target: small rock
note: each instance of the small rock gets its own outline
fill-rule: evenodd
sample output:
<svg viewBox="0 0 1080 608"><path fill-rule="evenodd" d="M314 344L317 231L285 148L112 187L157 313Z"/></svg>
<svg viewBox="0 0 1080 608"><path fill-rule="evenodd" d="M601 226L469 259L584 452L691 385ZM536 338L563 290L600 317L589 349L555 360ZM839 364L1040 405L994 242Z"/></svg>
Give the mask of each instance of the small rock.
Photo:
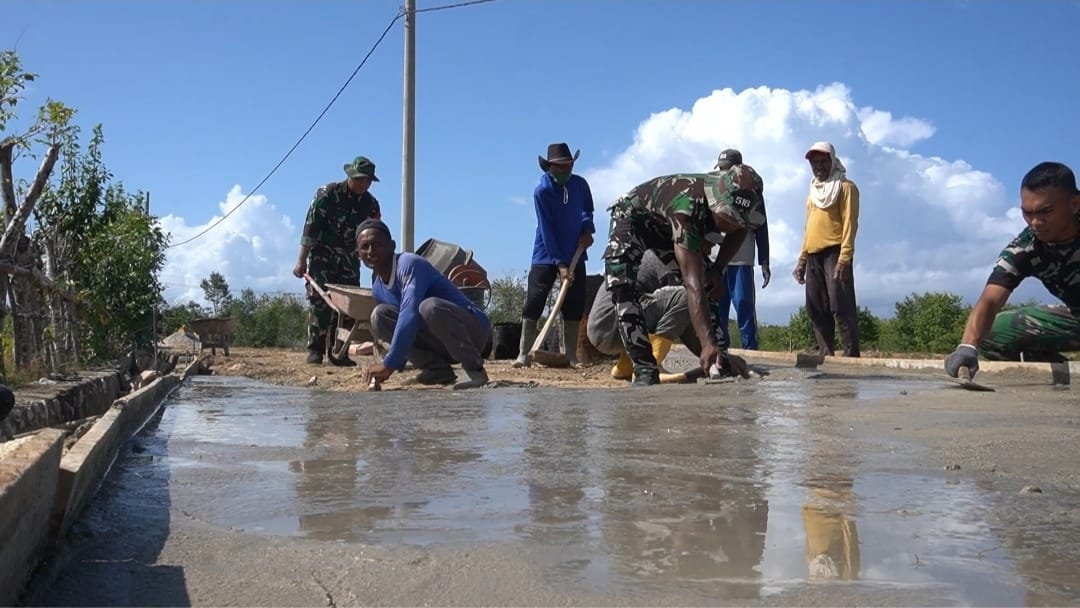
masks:
<svg viewBox="0 0 1080 608"><path fill-rule="evenodd" d="M957 471L961 469L961 466L958 464L950 464L943 467L947 471Z"/></svg>
<svg viewBox="0 0 1080 608"><path fill-rule="evenodd" d="M1026 485L1020 490L1020 494L1041 494L1042 490L1038 486L1030 485Z"/></svg>

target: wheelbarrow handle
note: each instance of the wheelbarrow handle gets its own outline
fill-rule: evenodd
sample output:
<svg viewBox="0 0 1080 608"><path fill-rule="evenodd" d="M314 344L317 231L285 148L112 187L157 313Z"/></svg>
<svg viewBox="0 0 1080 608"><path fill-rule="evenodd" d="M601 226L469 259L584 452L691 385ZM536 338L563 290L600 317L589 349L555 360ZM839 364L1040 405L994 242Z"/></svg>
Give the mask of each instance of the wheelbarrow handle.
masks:
<svg viewBox="0 0 1080 608"><path fill-rule="evenodd" d="M333 301L330 297L329 293L321 287L318 284L314 278L308 273L304 273L304 278L318 294L328 305L331 309L340 314L344 313Z"/></svg>

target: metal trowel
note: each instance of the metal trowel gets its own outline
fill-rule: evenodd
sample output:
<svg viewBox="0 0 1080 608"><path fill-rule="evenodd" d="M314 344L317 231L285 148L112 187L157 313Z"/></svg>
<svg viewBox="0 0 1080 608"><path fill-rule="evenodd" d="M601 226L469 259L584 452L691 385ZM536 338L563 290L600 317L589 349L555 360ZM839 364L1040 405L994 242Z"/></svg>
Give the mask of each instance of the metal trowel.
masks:
<svg viewBox="0 0 1080 608"><path fill-rule="evenodd" d="M954 378L945 374L944 379L959 386L965 390L987 392L993 392L997 390L990 386L976 382L970 377L970 371L963 367L959 373L959 377Z"/></svg>

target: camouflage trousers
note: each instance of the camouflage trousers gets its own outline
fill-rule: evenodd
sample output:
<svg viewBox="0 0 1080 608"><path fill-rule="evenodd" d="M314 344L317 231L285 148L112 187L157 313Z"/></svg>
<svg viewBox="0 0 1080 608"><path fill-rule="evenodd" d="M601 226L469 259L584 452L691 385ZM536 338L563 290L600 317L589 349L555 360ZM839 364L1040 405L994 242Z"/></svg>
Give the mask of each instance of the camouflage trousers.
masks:
<svg viewBox="0 0 1080 608"><path fill-rule="evenodd" d="M358 285L360 277L358 264L353 256L317 256L313 254L309 258L308 270L313 279L324 289L327 283ZM309 310L308 341L307 349L311 352L325 353L327 349L327 333L337 325L337 315L316 291L308 283L306 291L310 306Z"/></svg>
<svg viewBox="0 0 1080 608"><path fill-rule="evenodd" d="M637 373L639 369L658 370L649 339L645 314L636 280L641 261L646 251L652 250L668 269L680 273L674 250L674 244L671 226L665 221L661 221L651 214L641 212L629 205L617 204L610 209L609 239L604 254L606 282L615 310L619 335Z"/></svg>
<svg viewBox="0 0 1080 608"><path fill-rule="evenodd" d="M1080 351L1080 320L1064 305L1035 305L1004 311L996 316L990 334L979 346L980 352L989 360L993 360L1028 361L1056 361L1063 360L1061 352Z"/></svg>

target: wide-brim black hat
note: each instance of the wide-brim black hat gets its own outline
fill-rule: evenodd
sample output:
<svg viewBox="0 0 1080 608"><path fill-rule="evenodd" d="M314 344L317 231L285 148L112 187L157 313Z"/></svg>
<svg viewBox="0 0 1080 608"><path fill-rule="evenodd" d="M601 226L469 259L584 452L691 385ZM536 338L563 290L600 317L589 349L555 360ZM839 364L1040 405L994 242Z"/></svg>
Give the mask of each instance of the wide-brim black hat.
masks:
<svg viewBox="0 0 1080 608"><path fill-rule="evenodd" d="M539 165L544 172L548 171L551 164L563 164L572 163L576 161L580 155L580 149L571 155L569 146L565 143L557 143L548 145L547 158L538 156Z"/></svg>

